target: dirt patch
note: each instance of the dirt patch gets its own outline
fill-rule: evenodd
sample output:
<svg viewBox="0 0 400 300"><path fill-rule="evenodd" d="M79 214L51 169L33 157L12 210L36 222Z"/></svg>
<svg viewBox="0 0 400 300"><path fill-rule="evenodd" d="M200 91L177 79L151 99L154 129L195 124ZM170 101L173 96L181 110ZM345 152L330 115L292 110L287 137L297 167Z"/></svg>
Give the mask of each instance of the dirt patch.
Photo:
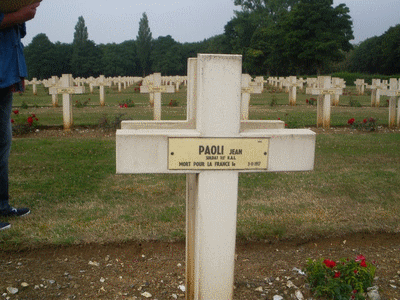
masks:
<svg viewBox="0 0 400 300"><path fill-rule="evenodd" d="M46 247L18 252L0 252L0 294L7 293L6 288L11 287L19 288L16 295L7 294L8 299L184 299L185 294L181 289L185 282L185 243L143 242L102 245L97 244L62 247ZM305 278L292 268L302 269L307 259L326 258L336 260L345 257L353 258L362 253L370 262L375 261L377 268L375 284L379 286L379 291L382 299L400 299L400 234L380 234L359 234L335 238L304 241L279 241L238 243L236 249L237 257L235 271L235 282L234 299L271 299L275 295L280 295L286 299L291 299L297 288L287 286L289 280L301 291L306 298L310 296L306 286ZM146 292L153 296L147 298L142 295ZM21 283L28 283L28 287L22 287Z"/></svg>

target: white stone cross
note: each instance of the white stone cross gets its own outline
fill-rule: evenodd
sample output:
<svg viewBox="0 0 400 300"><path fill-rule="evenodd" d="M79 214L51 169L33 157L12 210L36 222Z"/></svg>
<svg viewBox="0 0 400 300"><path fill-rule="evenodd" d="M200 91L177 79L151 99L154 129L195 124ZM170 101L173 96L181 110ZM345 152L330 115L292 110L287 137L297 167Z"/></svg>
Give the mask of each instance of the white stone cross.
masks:
<svg viewBox="0 0 400 300"><path fill-rule="evenodd" d="M318 95L317 104L317 127L321 126L326 129L330 128L331 104L331 95L342 95L344 91L340 88L333 88L331 84L331 76L318 76L319 87L315 88L306 88L306 94Z"/></svg>
<svg viewBox="0 0 400 300"><path fill-rule="evenodd" d="M395 78L391 78L390 80L389 89L387 90L381 90L380 93L381 95L390 96L389 103L389 125L388 123L389 128L392 128L396 126L396 100L398 100L397 122L397 127L400 127L400 84L399 84L397 79Z"/></svg>
<svg viewBox="0 0 400 300"><path fill-rule="evenodd" d="M346 88L346 84L344 79L336 77L332 77L332 88L341 89L343 89L342 90ZM333 95L333 99L331 99L331 104L334 106L339 106L339 96L343 94L343 90L342 93L334 93Z"/></svg>
<svg viewBox="0 0 400 300"><path fill-rule="evenodd" d="M356 86L356 88L358 95L364 95L365 87L367 85L364 80L365 79L357 79L354 83Z"/></svg>
<svg viewBox="0 0 400 300"><path fill-rule="evenodd" d="M188 92L191 107L186 121L131 121L122 123L122 129L117 131L116 142L117 173L123 174L142 173L186 173L187 177L186 290L186 299L233 299L236 224L239 172L297 171L312 170L314 165L315 135L312 131L303 129L293 130L287 129L255 129L270 124L264 121L241 121L242 57L238 55L199 54L197 59L189 59L189 70L197 70L189 73Z"/></svg>
<svg viewBox="0 0 400 300"><path fill-rule="evenodd" d="M301 83L298 81L296 76L291 76L287 77L284 83L284 87L285 85L288 89L289 95L289 104L292 106L296 106L297 96L297 87L301 87L303 85L302 81Z"/></svg>
<svg viewBox="0 0 400 300"><path fill-rule="evenodd" d="M123 77L119 76L119 77L113 79L114 84L118 84L118 92L121 92L122 90L122 83L124 84L124 88L126 88L126 81L125 77Z"/></svg>
<svg viewBox="0 0 400 300"><path fill-rule="evenodd" d="M154 120L161 120L161 94L164 93L174 93L175 91L174 87L172 86L162 86L161 83L161 73L155 73L147 80L149 80L146 84L142 84L140 88L140 93L149 93L150 95L150 103L154 105Z"/></svg>
<svg viewBox="0 0 400 300"><path fill-rule="evenodd" d="M106 80L105 76L103 75L101 75L94 81L93 86L99 86L100 104L101 106L105 106L105 87L111 87L111 83L112 84L110 80Z"/></svg>
<svg viewBox="0 0 400 300"><path fill-rule="evenodd" d="M52 96L52 106L54 107L58 107L58 95L56 92L52 94L50 92L50 88L55 87L59 84L59 78L56 76L52 76L51 78L45 81L43 81L44 86L47 88L49 88L49 94L53 95Z"/></svg>
<svg viewBox="0 0 400 300"><path fill-rule="evenodd" d="M28 82L28 84L33 86L33 95L37 95L37 85L43 83L40 81L36 79L38 78L33 78L32 80Z"/></svg>
<svg viewBox="0 0 400 300"><path fill-rule="evenodd" d="M64 130L68 131L72 129L73 124L72 101L72 94L81 94L85 93L85 86L73 86L73 79L71 74L63 74L59 82L61 84L57 87L54 87L49 89L50 94L63 94L63 122Z"/></svg>
<svg viewBox="0 0 400 300"><path fill-rule="evenodd" d="M381 91L384 90L384 86L385 86L381 81L380 79L372 79L372 84L367 86L368 89L371 89L371 106L374 107L379 107L380 105L380 99Z"/></svg>
<svg viewBox="0 0 400 300"><path fill-rule="evenodd" d="M248 74L243 74L242 77L242 97L241 116L241 120L248 120L249 118L249 114L250 100L251 94L261 94L262 92L262 86L260 85L251 85L251 76Z"/></svg>

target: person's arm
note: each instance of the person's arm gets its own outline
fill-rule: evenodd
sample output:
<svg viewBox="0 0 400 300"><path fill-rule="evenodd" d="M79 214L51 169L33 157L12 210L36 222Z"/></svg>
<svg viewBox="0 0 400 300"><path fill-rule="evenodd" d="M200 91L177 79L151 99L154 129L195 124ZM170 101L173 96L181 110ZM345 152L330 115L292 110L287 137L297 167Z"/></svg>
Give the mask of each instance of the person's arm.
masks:
<svg viewBox="0 0 400 300"><path fill-rule="evenodd" d="M34 18L36 13L36 8L41 4L39 3L35 3L33 4L32 4L22 8L16 12L7 14L4 14L4 18L2 20L0 24L0 30L5 28L15 26L13 25L21 24Z"/></svg>

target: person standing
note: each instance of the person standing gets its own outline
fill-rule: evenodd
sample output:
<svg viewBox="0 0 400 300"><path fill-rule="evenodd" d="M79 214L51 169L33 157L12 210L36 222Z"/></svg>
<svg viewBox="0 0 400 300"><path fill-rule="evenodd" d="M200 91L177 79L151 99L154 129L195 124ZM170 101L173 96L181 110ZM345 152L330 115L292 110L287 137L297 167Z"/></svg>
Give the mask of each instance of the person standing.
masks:
<svg viewBox="0 0 400 300"><path fill-rule="evenodd" d="M11 117L13 93L23 91L24 89L24 78L27 77L27 69L23 53L23 47L21 40L26 34L26 22L34 18L36 14L36 10L40 3L36 3L26 6L15 12L5 14L0 12L0 217L24 216L30 213L29 208L15 208L9 205L9 182L8 165L12 139ZM0 230L9 228L12 226L7 222L0 222Z"/></svg>

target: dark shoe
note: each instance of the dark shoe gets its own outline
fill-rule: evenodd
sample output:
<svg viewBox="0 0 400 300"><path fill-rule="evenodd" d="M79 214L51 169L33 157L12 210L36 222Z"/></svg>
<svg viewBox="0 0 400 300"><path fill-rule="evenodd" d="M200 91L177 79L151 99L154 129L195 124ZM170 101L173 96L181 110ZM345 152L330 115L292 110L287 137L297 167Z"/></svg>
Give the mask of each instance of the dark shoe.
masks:
<svg viewBox="0 0 400 300"><path fill-rule="evenodd" d="M0 230L2 230L9 229L11 226L9 223L1 222L0 223Z"/></svg>
<svg viewBox="0 0 400 300"><path fill-rule="evenodd" d="M17 208L11 208L10 210L6 211L2 211L0 214L1 216L6 217L19 217L27 215L31 212L30 211L28 208L21 208L15 209Z"/></svg>

